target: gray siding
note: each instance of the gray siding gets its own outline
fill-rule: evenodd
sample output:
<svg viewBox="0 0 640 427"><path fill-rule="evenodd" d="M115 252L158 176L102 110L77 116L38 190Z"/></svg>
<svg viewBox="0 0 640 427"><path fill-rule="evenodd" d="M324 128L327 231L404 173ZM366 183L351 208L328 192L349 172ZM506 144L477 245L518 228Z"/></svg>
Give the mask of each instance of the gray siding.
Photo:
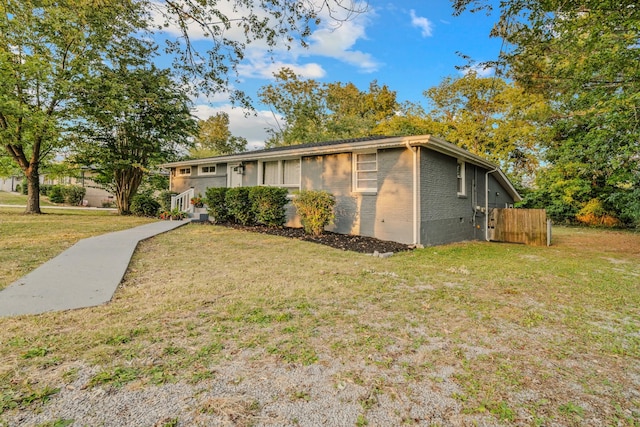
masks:
<svg viewBox="0 0 640 427"><path fill-rule="evenodd" d="M302 176L301 189L325 190L332 193L336 198L336 216L335 223L326 229L339 233L362 235L412 244L412 153L406 149L378 150L378 191L374 193L361 193L352 191L352 153L345 153L322 156L306 157L301 160Z"/></svg>
<svg viewBox="0 0 640 427"><path fill-rule="evenodd" d="M226 162L221 164L216 164L216 175L209 175L199 176L199 166L191 166L192 175L186 176L171 176L171 191L181 193L193 187L196 194L200 193L200 194L204 195L207 188L212 187L227 187L227 166Z"/></svg>
<svg viewBox="0 0 640 427"><path fill-rule="evenodd" d="M485 239L485 215L483 211L486 203L485 190L485 178L487 169L465 162L465 174L466 196L457 196L457 159L428 149L422 148L421 153L421 242L425 245L435 245L468 240ZM502 207L513 202L506 190L489 174L489 207Z"/></svg>
<svg viewBox="0 0 640 427"><path fill-rule="evenodd" d="M435 245L458 241L475 239L473 220L473 213L470 200L472 193L470 186L469 171L466 169L467 197L458 197L456 172L457 168L457 159L428 149L421 149L421 242L425 245Z"/></svg>
<svg viewBox="0 0 640 427"><path fill-rule="evenodd" d="M504 208L511 207L514 202L513 198L504 189L497 181L493 176L489 174L488 203L489 208ZM484 192L484 185L483 190Z"/></svg>
<svg viewBox="0 0 640 427"><path fill-rule="evenodd" d="M242 186L254 186L258 185L258 162L244 162L244 173L242 181Z"/></svg>

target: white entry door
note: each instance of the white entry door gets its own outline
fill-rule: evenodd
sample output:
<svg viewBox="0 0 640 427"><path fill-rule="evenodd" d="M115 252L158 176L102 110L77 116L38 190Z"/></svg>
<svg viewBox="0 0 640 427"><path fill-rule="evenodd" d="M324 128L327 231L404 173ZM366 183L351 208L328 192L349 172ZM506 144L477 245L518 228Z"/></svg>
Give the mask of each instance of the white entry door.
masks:
<svg viewBox="0 0 640 427"><path fill-rule="evenodd" d="M240 164L228 164L228 188L241 187L242 185L242 181L243 169Z"/></svg>

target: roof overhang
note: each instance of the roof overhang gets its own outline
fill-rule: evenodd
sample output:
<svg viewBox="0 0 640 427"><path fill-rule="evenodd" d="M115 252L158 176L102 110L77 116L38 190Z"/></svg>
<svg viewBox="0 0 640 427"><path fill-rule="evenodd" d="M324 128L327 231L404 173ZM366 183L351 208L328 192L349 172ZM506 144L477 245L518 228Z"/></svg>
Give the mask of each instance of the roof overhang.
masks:
<svg viewBox="0 0 640 427"><path fill-rule="evenodd" d="M522 198L506 176L497 165L485 159L444 140L430 135L420 135L420 136L386 137L357 141L348 141L312 146L305 145L288 147L279 149L250 151L238 154L218 156L214 157L173 162L159 165L163 168L172 168L186 166L194 166L217 163L228 163L282 159L295 157L323 155L357 151L391 148L400 148L409 146L429 148L433 150L488 169L490 173L494 174L495 179L508 191L515 201L520 201Z"/></svg>

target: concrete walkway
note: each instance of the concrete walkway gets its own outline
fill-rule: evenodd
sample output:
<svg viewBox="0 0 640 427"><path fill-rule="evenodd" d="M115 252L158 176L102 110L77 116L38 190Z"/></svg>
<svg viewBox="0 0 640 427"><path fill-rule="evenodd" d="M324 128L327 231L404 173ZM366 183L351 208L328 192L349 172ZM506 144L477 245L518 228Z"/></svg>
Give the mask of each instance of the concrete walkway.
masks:
<svg viewBox="0 0 640 427"><path fill-rule="evenodd" d="M130 229L106 234L81 240L73 246L7 287L0 292L0 317L28 314L39 314L50 311L58 311L95 306L109 302L125 274L134 251L140 241L174 229L190 222L186 221L160 221L147 224Z"/></svg>

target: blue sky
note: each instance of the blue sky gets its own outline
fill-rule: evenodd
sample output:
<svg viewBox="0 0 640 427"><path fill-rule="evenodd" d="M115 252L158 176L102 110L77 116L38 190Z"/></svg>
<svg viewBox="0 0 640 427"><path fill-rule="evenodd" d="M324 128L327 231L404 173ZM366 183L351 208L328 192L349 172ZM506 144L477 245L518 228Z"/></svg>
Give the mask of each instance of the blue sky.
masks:
<svg viewBox="0 0 640 427"><path fill-rule="evenodd" d="M309 40L310 48L276 49L272 61L261 43L248 47L246 58L239 68L239 82L235 85L254 99L258 115L245 118L241 110L232 108L223 95L207 99L194 99L195 107L194 114L203 120L221 110L229 113L232 134L247 138L250 148L261 148L265 137L264 129L273 121L273 115L266 107L258 103L256 94L260 87L272 82L272 73L284 65L304 76L323 82L352 82L365 91L373 80L396 91L398 101L424 102L423 91L440 83L444 77L461 75L456 66L464 65L465 61L455 53L460 52L479 61L495 59L500 51L500 40L489 38L489 31L497 18L481 12L473 14L468 13L455 17L449 0L412 1L402 0L391 2L383 0L369 0L368 11L336 27L325 22L316 29ZM491 70L478 71L490 74ZM200 43L207 43L204 37Z"/></svg>

